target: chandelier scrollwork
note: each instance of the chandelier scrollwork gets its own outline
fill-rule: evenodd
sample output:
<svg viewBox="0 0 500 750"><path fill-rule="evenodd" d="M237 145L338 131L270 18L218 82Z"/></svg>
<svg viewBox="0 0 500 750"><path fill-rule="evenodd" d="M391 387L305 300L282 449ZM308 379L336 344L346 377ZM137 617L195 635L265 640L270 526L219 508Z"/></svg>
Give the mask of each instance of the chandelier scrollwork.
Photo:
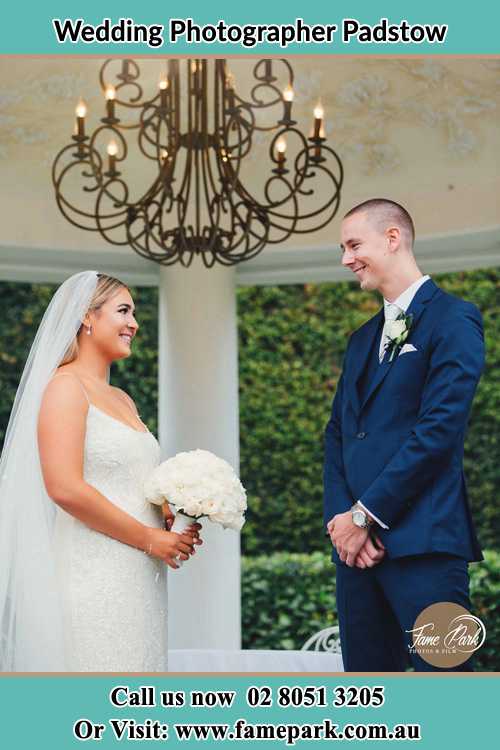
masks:
<svg viewBox="0 0 500 750"><path fill-rule="evenodd" d="M326 225L337 213L343 179L343 166L336 152L325 141L322 106L315 107L312 134L306 138L292 118L294 74L288 60L261 60L253 67L252 82L246 99L236 89L234 77L224 60L168 60L152 95L148 98L140 81L141 72L136 62L125 58L111 81L110 73L117 60L106 60L100 71L100 85L105 98L105 114L91 134L86 134L87 108L81 100L76 109L76 124L72 142L62 148L53 162L52 175L57 204L68 221L82 229L99 232L111 244L131 246L139 255L166 266L178 262L188 267L197 254L208 268L217 263L232 265L257 255L266 245L284 241L293 234L312 232ZM260 196L253 195L243 174L244 165L251 160L256 141L269 137L269 162L258 165L263 177ZM151 161L151 176L138 196L136 175L145 171L137 159ZM132 140L135 145L135 162L129 157ZM272 119L273 108L278 108L279 119Z"/></svg>

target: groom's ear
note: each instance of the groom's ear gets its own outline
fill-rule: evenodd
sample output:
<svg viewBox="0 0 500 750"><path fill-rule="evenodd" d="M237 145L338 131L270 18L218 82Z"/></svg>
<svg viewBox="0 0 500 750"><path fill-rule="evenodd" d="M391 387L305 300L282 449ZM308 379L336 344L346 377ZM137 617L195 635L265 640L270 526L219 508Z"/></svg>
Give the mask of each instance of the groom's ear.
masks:
<svg viewBox="0 0 500 750"><path fill-rule="evenodd" d="M401 245L401 230L396 226L391 226L386 229L386 238L388 242L388 251L392 253L397 251Z"/></svg>

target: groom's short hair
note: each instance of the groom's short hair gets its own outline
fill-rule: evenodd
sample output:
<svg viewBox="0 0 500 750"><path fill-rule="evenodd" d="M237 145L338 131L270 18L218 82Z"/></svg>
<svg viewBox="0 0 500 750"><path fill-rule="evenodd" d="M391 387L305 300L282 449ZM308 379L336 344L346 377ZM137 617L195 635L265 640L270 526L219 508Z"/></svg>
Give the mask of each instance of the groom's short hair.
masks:
<svg viewBox="0 0 500 750"><path fill-rule="evenodd" d="M415 238L415 228L412 218L408 212L403 206L392 200L381 198L375 198L364 201L351 209L345 214L344 218L363 212L369 214L376 224L380 231L384 231L389 225L394 224L400 228L406 237L407 244L412 250Z"/></svg>

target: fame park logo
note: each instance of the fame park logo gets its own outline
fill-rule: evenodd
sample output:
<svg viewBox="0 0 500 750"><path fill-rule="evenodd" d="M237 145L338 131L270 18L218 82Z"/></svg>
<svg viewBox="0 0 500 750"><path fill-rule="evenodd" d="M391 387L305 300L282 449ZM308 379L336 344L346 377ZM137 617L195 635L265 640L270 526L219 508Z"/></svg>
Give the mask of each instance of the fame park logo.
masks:
<svg viewBox="0 0 500 750"><path fill-rule="evenodd" d="M436 667L447 669L458 666L463 663L476 651L483 645L486 637L486 628L480 619L458 604L450 602L438 602L426 607L418 616L412 629L405 631L411 634L412 642L408 647L410 653L418 653L423 660Z"/></svg>

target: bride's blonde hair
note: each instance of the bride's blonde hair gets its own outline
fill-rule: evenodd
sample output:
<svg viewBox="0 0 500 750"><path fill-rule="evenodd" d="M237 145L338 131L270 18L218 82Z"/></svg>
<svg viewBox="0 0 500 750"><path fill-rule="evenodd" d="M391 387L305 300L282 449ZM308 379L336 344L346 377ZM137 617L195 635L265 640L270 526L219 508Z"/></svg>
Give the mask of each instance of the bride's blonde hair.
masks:
<svg viewBox="0 0 500 750"><path fill-rule="evenodd" d="M95 291L88 308L87 312L93 312L99 310L105 302L107 302L112 296L122 288L130 289L125 283L114 277L104 274L98 273L98 280ZM78 344L78 340L83 328L83 323L82 323L75 337L66 351L62 360L59 366L67 364L73 361L77 357L79 349Z"/></svg>

